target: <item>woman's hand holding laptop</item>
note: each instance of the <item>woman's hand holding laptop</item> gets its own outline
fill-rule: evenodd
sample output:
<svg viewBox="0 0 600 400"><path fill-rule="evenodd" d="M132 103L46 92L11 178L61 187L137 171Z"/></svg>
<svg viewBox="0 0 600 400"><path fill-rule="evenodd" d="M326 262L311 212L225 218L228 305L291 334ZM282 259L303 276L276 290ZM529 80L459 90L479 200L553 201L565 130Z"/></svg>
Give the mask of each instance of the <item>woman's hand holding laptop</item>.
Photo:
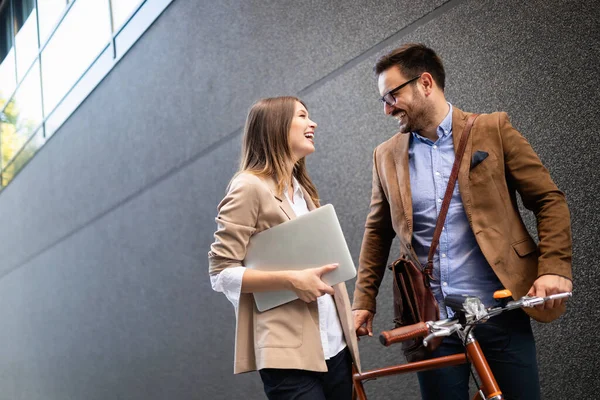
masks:
<svg viewBox="0 0 600 400"><path fill-rule="evenodd" d="M325 294L334 295L334 289L321 280L322 275L323 275L334 270L338 267L337 263L333 264L329 264L316 268L311 268L303 270L289 271L290 275L289 283L290 285L289 289L294 291L298 297L300 299L307 303L313 302L319 297Z"/></svg>

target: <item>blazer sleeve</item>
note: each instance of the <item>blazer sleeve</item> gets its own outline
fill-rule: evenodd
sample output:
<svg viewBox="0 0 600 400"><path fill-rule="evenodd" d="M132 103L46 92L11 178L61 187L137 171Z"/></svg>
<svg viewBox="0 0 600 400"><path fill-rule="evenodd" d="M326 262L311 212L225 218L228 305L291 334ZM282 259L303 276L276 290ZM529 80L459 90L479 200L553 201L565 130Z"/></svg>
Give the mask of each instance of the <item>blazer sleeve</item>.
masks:
<svg viewBox="0 0 600 400"><path fill-rule="evenodd" d="M216 218L217 229L214 235L215 240L208 253L209 267L209 275L216 275L226 268L242 266L250 238L256 231L259 208L259 198L256 185L244 179L235 178L231 183L226 195L218 206L218 214Z"/></svg>
<svg viewBox="0 0 600 400"><path fill-rule="evenodd" d="M376 299L384 274L392 242L395 235L392 224L389 204L382 187L377 164L377 148L373 156L373 169L372 192L370 210L365 224L365 228L359 260L359 266L353 299L353 310L363 309L376 313Z"/></svg>
<svg viewBox="0 0 600 400"><path fill-rule="evenodd" d="M506 113L500 113L499 124L504 151L504 159L506 170L507 183L518 191L525 207L533 212L536 216L539 241L538 276L549 274L557 274L572 280L572 242L570 222L570 215L565 197L552 180L548 171L528 142L517 130L513 128Z"/></svg>

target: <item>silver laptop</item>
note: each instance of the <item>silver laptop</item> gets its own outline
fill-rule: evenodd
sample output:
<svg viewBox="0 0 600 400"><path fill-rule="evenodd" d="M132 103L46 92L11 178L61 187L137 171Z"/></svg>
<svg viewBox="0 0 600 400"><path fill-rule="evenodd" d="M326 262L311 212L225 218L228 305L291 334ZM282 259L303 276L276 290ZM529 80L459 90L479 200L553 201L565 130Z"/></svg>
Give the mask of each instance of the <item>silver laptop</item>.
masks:
<svg viewBox="0 0 600 400"><path fill-rule="evenodd" d="M328 204L299 217L259 233L251 238L244 263L246 267L265 271L298 270L318 267L328 264L339 263L338 267L333 271L322 276L322 280L329 285L333 285L354 278L357 272L333 206ZM285 290L284 291L258 292L253 294L259 311L265 311L298 298L293 291Z"/></svg>

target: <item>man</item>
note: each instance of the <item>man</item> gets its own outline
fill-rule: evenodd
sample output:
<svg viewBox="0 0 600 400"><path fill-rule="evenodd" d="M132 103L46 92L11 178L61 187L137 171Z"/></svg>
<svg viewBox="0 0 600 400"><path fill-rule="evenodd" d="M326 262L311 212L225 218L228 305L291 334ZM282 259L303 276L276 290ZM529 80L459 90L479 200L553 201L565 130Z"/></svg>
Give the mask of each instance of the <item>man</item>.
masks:
<svg viewBox="0 0 600 400"><path fill-rule="evenodd" d="M572 290L570 217L565 199L527 141L511 126L506 113L480 114L472 128L434 261L432 290L440 308L440 318L452 317L452 311L444 306L444 297L450 294L477 295L487 307L494 304L493 291L508 288L516 299L524 295L544 296ZM380 58L374 66L385 114L398 120L400 133L375 148L371 205L365 228L353 305L355 328L372 334L372 323L376 308L376 296L384 274L392 240L398 234L401 254L425 264L458 144L469 114L458 109L446 101L444 94L445 75L442 63L434 51L421 44L407 44ZM539 399L540 394L535 345L528 316L521 309L499 315L476 329L477 337L499 384L507 399ZM468 399L469 369L464 365L418 373L423 399ZM548 322L558 317L565 309L564 300L556 300L526 311L535 319ZM528 234L517 208L516 191L520 194L524 204L537 218L539 245ZM464 352L459 339L449 336L431 356L438 356Z"/></svg>

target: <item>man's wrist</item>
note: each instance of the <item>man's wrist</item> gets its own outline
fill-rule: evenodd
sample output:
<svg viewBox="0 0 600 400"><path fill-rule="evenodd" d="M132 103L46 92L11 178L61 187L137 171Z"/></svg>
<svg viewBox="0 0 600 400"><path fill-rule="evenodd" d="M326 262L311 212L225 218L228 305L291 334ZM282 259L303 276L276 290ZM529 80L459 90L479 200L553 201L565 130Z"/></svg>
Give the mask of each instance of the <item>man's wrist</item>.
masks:
<svg viewBox="0 0 600 400"><path fill-rule="evenodd" d="M368 311L374 314L376 313L376 308L375 304L366 304L362 302L355 302L352 307L352 311L354 311L363 310Z"/></svg>
<svg viewBox="0 0 600 400"><path fill-rule="evenodd" d="M555 261L553 262L546 261L538 263L538 278L544 275L556 275L561 276L572 281L572 268L571 263L564 261Z"/></svg>
<svg viewBox="0 0 600 400"><path fill-rule="evenodd" d="M573 281L572 277L563 275L564 274L553 273L550 272L546 273L542 273L538 275L536 279L541 277L544 276L549 275L558 276L566 279L572 282L574 282Z"/></svg>

